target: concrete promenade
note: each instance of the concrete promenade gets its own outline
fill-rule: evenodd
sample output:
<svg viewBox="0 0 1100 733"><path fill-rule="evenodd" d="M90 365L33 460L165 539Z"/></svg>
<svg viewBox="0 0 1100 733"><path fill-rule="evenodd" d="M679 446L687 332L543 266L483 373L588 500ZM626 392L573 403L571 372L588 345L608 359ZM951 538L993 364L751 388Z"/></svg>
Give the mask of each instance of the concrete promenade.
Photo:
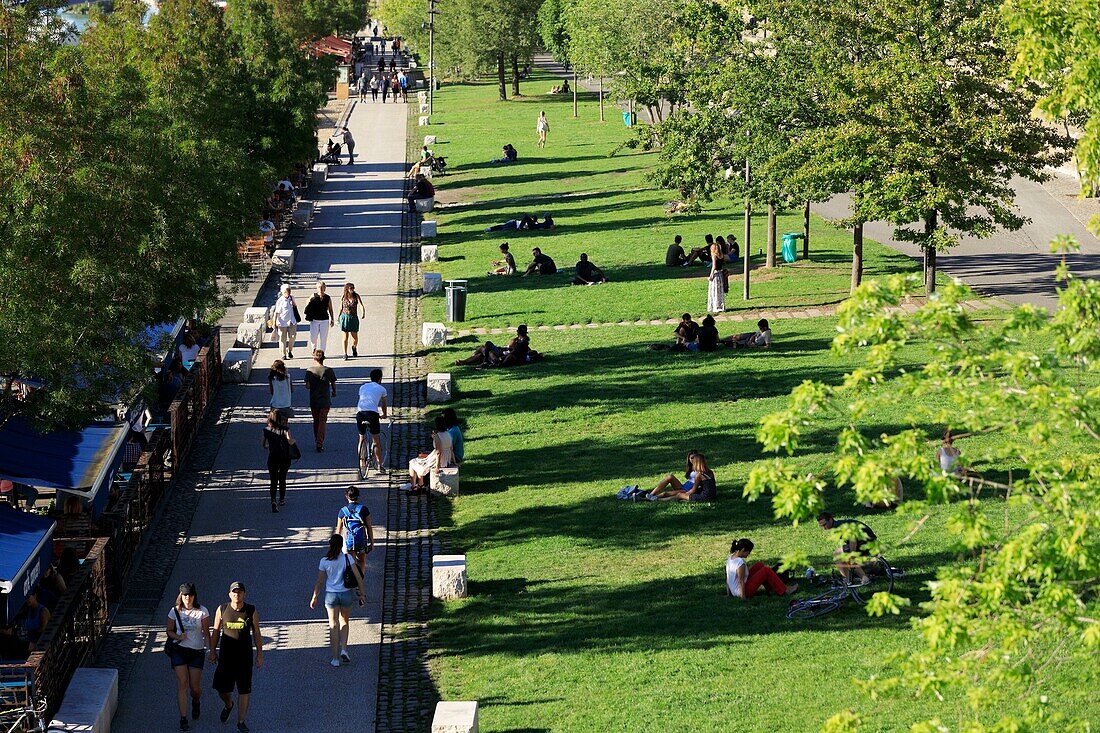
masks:
<svg viewBox="0 0 1100 733"><path fill-rule="evenodd" d="M270 512L265 454L259 441L268 403L267 368L280 355L276 344L265 343L215 461L210 484L203 490L189 533L149 628L152 632L122 690L113 731L123 733L178 730L174 676L162 651L165 623L180 581L196 582L201 602L211 611L226 601L229 582L240 579L248 589L247 601L257 606L264 638L264 667L255 671L251 707L246 721L253 732L374 731L377 695L381 602L387 531L387 482L374 478L358 482L354 418L357 390L372 366L383 367L387 387L392 379L405 150L406 105L356 104L348 122L356 141L356 164L335 167L317 200L320 208L298 251L291 282L301 311L319 278L325 281L338 313L342 284L352 281L364 299L368 315L362 322L358 359L343 361L338 325L330 331L326 353L338 380L324 453L315 453L307 397L301 376L309 365L307 324L301 324L290 367L296 415L290 426L304 456L291 467L286 505L279 514ZM367 558L367 607L352 611L350 665L330 668L325 610L309 608L310 595L346 486L356 482L372 515L377 549ZM227 726L218 721L221 703L210 687L214 666L207 663L203 678L203 712L191 730L235 731L235 711Z"/></svg>

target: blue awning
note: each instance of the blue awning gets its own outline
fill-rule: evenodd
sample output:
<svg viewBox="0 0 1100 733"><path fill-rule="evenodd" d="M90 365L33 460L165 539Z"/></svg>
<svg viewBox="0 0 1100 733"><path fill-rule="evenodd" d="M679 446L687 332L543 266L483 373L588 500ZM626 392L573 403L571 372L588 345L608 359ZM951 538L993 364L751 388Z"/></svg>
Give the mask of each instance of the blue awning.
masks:
<svg viewBox="0 0 1100 733"><path fill-rule="evenodd" d="M121 448L128 434L129 426L123 423L97 423L80 430L52 432L44 435L19 418L10 418L0 429L0 477L42 489L62 490L79 495L90 501L110 479L110 473L120 454Z"/></svg>
<svg viewBox="0 0 1100 733"><path fill-rule="evenodd" d="M23 606L27 596L37 585L53 558L53 548L52 537L55 524L53 520L0 505L0 591L3 595L3 602L0 606L0 610L3 614L3 623L9 623Z"/></svg>

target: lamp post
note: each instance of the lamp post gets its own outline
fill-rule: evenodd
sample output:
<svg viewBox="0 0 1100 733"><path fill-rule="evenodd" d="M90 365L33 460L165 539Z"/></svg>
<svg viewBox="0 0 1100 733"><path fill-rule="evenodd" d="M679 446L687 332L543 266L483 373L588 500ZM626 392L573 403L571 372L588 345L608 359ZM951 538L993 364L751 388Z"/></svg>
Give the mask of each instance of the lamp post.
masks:
<svg viewBox="0 0 1100 733"><path fill-rule="evenodd" d="M434 98L435 76L434 51L434 15L438 12L434 9L436 0L428 0L429 8L428 12L429 16L427 27L429 32L429 92L428 96L429 108L429 115L434 114Z"/></svg>

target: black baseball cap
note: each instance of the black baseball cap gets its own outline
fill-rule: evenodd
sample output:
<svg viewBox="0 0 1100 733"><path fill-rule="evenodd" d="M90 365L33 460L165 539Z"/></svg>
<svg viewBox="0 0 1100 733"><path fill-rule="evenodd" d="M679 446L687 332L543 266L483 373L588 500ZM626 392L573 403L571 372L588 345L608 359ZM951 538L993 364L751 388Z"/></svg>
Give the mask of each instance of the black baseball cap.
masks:
<svg viewBox="0 0 1100 733"><path fill-rule="evenodd" d="M190 595L194 596L196 593L196 588L195 584L191 583L182 583L179 587L179 595Z"/></svg>
<svg viewBox="0 0 1100 733"><path fill-rule="evenodd" d="M232 592L238 590L245 592L247 592L245 587L243 583L239 581L235 581L230 584L229 591Z"/></svg>

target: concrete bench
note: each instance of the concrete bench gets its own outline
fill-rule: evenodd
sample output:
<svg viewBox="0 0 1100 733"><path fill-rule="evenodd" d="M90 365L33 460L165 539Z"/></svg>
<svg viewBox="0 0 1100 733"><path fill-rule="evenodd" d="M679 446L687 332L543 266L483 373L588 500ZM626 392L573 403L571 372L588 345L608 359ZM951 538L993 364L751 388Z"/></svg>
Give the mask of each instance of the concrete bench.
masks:
<svg viewBox="0 0 1100 733"><path fill-rule="evenodd" d="M438 246L434 244L422 244L421 249L421 262L438 262Z"/></svg>
<svg viewBox="0 0 1100 733"><path fill-rule="evenodd" d="M418 125L421 126L426 126L430 125L430 116L426 115L419 116Z"/></svg>
<svg viewBox="0 0 1100 733"><path fill-rule="evenodd" d="M250 377L251 370L254 353L251 348L232 348L226 350L223 359L223 381L227 383L247 383Z"/></svg>
<svg viewBox="0 0 1100 733"><path fill-rule="evenodd" d="M430 489L439 494L445 496L457 496L459 493L459 471L458 467L450 467L433 471L430 475Z"/></svg>
<svg viewBox="0 0 1100 733"><path fill-rule="evenodd" d="M311 188L313 191L317 191L324 186L327 181L328 170L329 168L328 164L318 163L312 167Z"/></svg>
<svg viewBox="0 0 1100 733"><path fill-rule="evenodd" d="M271 266L274 271L286 274L293 272L295 257L295 250L291 249L277 249L272 255L271 262Z"/></svg>
<svg viewBox="0 0 1100 733"><path fill-rule="evenodd" d="M437 236L437 221L431 220L433 221L421 221L420 239L433 238Z"/></svg>
<svg viewBox="0 0 1100 733"><path fill-rule="evenodd" d="M429 104L423 101L419 103L419 113L422 115L427 115L429 112Z"/></svg>
<svg viewBox="0 0 1100 733"><path fill-rule="evenodd" d="M464 598L468 596L466 559L466 555L435 555L432 559L432 596L442 600L447 600Z"/></svg>
<svg viewBox="0 0 1100 733"><path fill-rule="evenodd" d="M293 222L296 226L308 226L313 214L314 204L310 201L300 201L292 216Z"/></svg>
<svg viewBox="0 0 1100 733"><path fill-rule="evenodd" d="M478 701L462 701L448 702L442 701L437 703L431 726L431 733L478 733Z"/></svg>
<svg viewBox="0 0 1100 733"><path fill-rule="evenodd" d="M422 103L427 102L428 96L427 91L418 91L417 94L418 101Z"/></svg>
<svg viewBox="0 0 1100 733"><path fill-rule="evenodd" d="M422 344L425 346L446 345L448 334L448 328L442 323L436 323L424 322L422 332Z"/></svg>
<svg viewBox="0 0 1100 733"><path fill-rule="evenodd" d="M428 135L424 137L424 145L426 146L431 145L435 145L437 142L437 135Z"/></svg>
<svg viewBox="0 0 1100 733"><path fill-rule="evenodd" d="M112 718L117 708L118 694L118 671L114 669L82 668L76 670L65 693L62 703L49 727L50 732L68 731L86 733L110 733Z"/></svg>
<svg viewBox="0 0 1100 733"><path fill-rule="evenodd" d="M243 321L245 323L250 323L257 322L265 325L270 317L272 307L250 307L245 310Z"/></svg>
<svg viewBox="0 0 1100 733"><path fill-rule="evenodd" d="M427 386L427 399L429 403L440 403L449 401L451 399L452 387L452 377L450 373L429 373L426 380Z"/></svg>
<svg viewBox="0 0 1100 733"><path fill-rule="evenodd" d="M257 349L261 348L264 334L266 329L266 324L259 322L246 322L238 325L236 335L236 342L243 344L252 349Z"/></svg>
<svg viewBox="0 0 1100 733"><path fill-rule="evenodd" d="M437 292L442 290L442 277L440 273L426 272L423 275L423 292L428 293Z"/></svg>
<svg viewBox="0 0 1100 733"><path fill-rule="evenodd" d="M417 212L423 214L431 211L434 207L435 201L435 197L433 196L428 198L414 199L413 201L416 208Z"/></svg>

